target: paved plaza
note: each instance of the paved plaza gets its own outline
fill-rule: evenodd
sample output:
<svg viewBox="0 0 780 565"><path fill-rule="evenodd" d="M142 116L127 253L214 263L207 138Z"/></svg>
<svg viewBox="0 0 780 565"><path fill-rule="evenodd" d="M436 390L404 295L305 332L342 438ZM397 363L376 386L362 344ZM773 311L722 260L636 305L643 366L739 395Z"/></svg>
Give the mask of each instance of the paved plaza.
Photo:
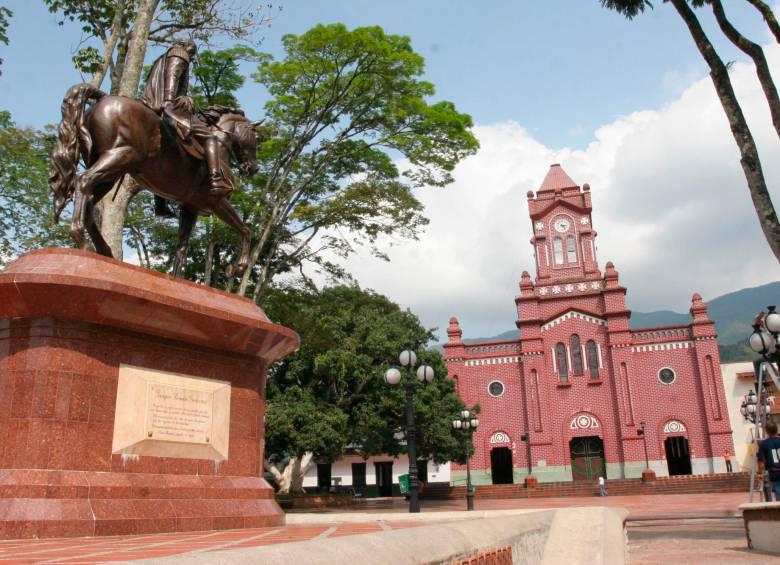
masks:
<svg viewBox="0 0 780 565"><path fill-rule="evenodd" d="M336 537L423 526L428 522L425 517L409 518L402 500L397 500L391 508L378 509L373 512L362 509L295 513L289 514L287 526L241 530L92 538L1 541L0 546L0 565L44 563L90 564L152 559L193 552L202 556L204 564L209 563L209 552ZM644 565L667 563L776 563L778 558L747 551L742 523L736 508L747 500L745 493L663 495L501 500L477 499L476 510L526 509L530 510L576 506L622 506L629 510L628 528L630 563ZM466 502L458 500L423 501L423 514L460 510Z"/></svg>

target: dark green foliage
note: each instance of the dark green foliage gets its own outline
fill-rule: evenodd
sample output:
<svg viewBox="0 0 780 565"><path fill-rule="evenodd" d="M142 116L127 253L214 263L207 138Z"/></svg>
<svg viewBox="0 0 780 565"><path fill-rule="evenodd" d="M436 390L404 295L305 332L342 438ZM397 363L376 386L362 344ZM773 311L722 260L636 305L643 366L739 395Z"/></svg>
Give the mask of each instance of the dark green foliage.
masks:
<svg viewBox="0 0 780 565"><path fill-rule="evenodd" d="M7 30L9 25L9 21L13 14L11 10L4 6L0 6L0 42L8 46L9 40L7 34ZM4 59L0 58L0 67L2 66L3 60ZM2 74L1 69L0 70L0 75Z"/></svg>
<svg viewBox="0 0 780 565"><path fill-rule="evenodd" d="M284 452L298 456L319 444L324 452L315 451L316 455L333 459L348 449L364 456L379 454L396 455L406 450L402 441L405 429L405 400L403 388L386 385L383 379L384 372L396 363L399 352L408 347L420 352L421 360L434 368L437 377L433 383L418 386L415 396L415 416L418 429L419 455L440 462L462 458L463 445L451 431L451 420L463 406L452 381L446 378L446 368L440 353L424 351L424 347L433 337L410 312L403 310L383 296L354 287L339 286L320 291L271 289L265 296L264 305L270 318L298 331L301 336L301 350L283 360L273 368L268 384L267 449L269 454ZM316 409L323 412L329 423L322 430L311 428L317 438L305 438L285 431L307 420L305 414ZM343 416L347 424L337 450L332 450L332 438Z"/></svg>
<svg viewBox="0 0 780 565"><path fill-rule="evenodd" d="M244 85L245 77L239 72L239 61L259 61L264 57L249 46L236 46L229 49L217 51L202 51L198 56L198 65L194 67L193 74L194 80L191 89L191 93L197 108L203 108L213 104L224 105L239 109L240 105L234 93Z"/></svg>
<svg viewBox="0 0 780 565"><path fill-rule="evenodd" d="M10 113L0 110L0 265L28 250L49 245L66 246L71 245L66 229L67 219L60 225L53 225L52 200L48 185L49 157L54 140L54 132L51 128L44 131L20 128L13 123Z"/></svg>
<svg viewBox="0 0 780 565"><path fill-rule="evenodd" d="M653 9L653 4L648 0L600 0L602 6L620 13L630 19L644 12L646 8Z"/></svg>

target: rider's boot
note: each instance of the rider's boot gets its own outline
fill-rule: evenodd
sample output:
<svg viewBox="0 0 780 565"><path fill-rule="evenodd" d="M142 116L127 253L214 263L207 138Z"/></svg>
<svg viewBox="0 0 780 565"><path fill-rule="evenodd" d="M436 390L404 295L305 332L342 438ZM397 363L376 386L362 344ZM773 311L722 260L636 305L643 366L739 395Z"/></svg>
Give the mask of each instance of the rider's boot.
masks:
<svg viewBox="0 0 780 565"><path fill-rule="evenodd" d="M225 177L220 163L218 143L215 139L211 138L204 145L204 150L207 164L209 171L209 177L210 187L209 194L213 196L222 197L227 197L233 192L233 184Z"/></svg>

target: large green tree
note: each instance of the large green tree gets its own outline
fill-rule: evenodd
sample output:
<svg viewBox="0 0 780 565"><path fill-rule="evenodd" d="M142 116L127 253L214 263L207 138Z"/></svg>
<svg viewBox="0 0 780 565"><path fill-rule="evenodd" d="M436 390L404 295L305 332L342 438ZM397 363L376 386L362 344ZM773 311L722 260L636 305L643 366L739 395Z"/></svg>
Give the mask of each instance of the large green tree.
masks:
<svg viewBox="0 0 780 565"><path fill-rule="evenodd" d="M442 187L451 182L454 165L478 149L470 116L459 112L451 102L431 102L435 88L423 79L424 59L412 50L409 38L385 34L380 27L349 29L340 24L316 27L302 35L284 36L285 56L279 61L263 56L253 79L266 88L271 97L267 104L262 143L259 150L260 173L249 180L233 196L233 201L253 232L249 267L241 280L227 280L224 275L225 266L232 262L238 247L235 236L210 219L194 233L186 276L257 299L278 274L305 274L307 265L338 279L347 275L338 261L364 245L379 258L386 258L375 245L381 236L416 238L427 222L414 190L424 187ZM241 52L227 51L205 55L197 72L202 79L198 92L212 91L228 98L238 88L224 78L238 79L236 63ZM154 251L151 261L163 269L174 248L176 235L172 227L166 231L154 229L145 245Z"/></svg>
<svg viewBox="0 0 780 565"><path fill-rule="evenodd" d="M463 459L462 441L452 433L451 420L463 406L452 381L446 378L446 368L440 353L423 349L433 338L433 334L422 326L416 317L381 295L352 286L340 286L319 290L272 289L265 295L264 306L272 319L296 329L301 334L301 349L283 360L272 369L268 382L266 428L266 467L277 476L284 489L300 491L303 475L316 458L335 460L349 448L350 452L366 457L379 454L397 455L405 451L405 400L403 387L392 387L384 383L383 373L396 363L399 352L409 347L419 353L420 361L432 366L437 376L433 383L418 386L414 401L419 456L441 462ZM283 470L272 462L281 460L287 465Z"/></svg>
<svg viewBox="0 0 780 565"><path fill-rule="evenodd" d="M737 30L727 16L720 0L662 0L672 4L686 26L695 44L709 68L711 77L740 154L740 160L747 186L763 232L770 248L780 262L780 223L768 190L757 146L731 82L728 65L724 62L703 29L693 8L710 7L721 30L732 43L750 57L754 64L758 78L767 100L775 129L780 137L780 100L761 46L749 40ZM653 7L649 0L600 0L602 5L618 12L630 19ZM773 36L780 43L780 28L772 10L763 0L744 0L760 12Z"/></svg>
<svg viewBox="0 0 780 565"><path fill-rule="evenodd" d="M0 111L0 265L28 250L48 244L70 245L65 228L52 224L51 199L47 179L50 152L54 142L54 136L52 130L42 131L16 127L9 112Z"/></svg>

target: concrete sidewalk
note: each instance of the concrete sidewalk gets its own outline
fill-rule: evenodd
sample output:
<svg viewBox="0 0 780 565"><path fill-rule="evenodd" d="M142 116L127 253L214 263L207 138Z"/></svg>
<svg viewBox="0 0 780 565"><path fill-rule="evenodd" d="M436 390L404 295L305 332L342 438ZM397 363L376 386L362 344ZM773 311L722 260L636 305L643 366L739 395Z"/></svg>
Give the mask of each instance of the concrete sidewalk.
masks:
<svg viewBox="0 0 780 565"><path fill-rule="evenodd" d="M193 551L206 552L230 548L249 547L401 529L415 528L425 524L425 514L457 511L465 507L465 501L423 501L422 517L408 514L406 506L401 504L389 511L383 510L373 513L345 511L301 514L288 514L288 524L282 527L245 530L159 534L117 537L0 541L0 565L43 563L89 564L164 557ZM630 521L662 520L670 518L680 520L701 517L734 517L740 504L747 501L747 493L729 493L723 494L622 496L545 499L476 500L477 513L488 510L526 510L582 506L619 506L628 509ZM440 514L439 518L447 521L469 513L456 512L452 515Z"/></svg>

